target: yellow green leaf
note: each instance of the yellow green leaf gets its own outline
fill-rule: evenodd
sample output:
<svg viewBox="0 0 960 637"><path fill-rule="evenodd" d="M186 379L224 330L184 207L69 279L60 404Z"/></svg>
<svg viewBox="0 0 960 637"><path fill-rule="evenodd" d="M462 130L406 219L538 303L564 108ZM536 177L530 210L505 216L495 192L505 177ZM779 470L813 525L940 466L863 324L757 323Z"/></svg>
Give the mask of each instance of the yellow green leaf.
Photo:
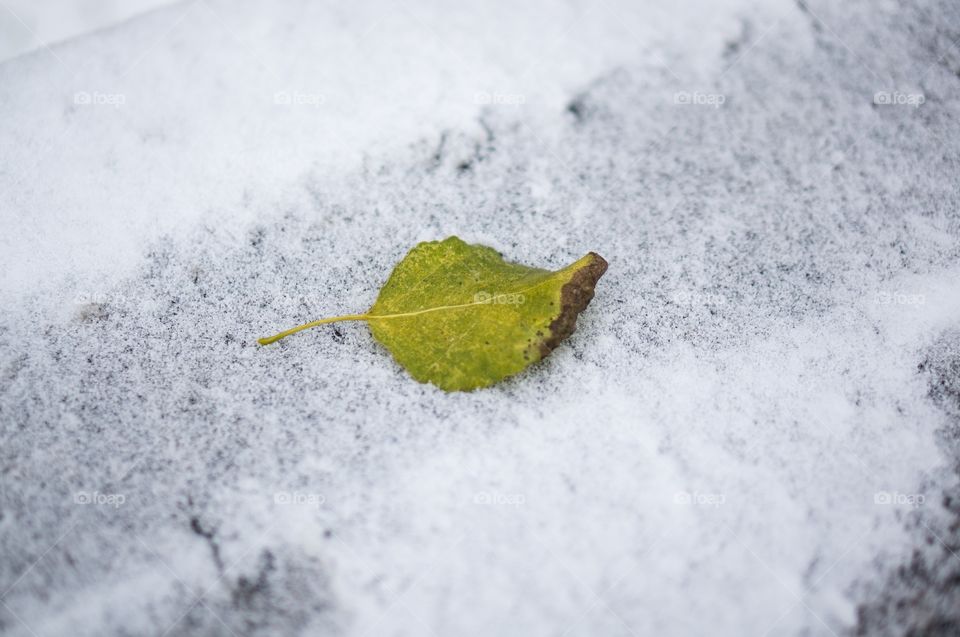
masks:
<svg viewBox="0 0 960 637"><path fill-rule="evenodd" d="M518 372L549 354L575 328L577 317L593 297L595 284L607 269L607 262L593 251L567 267L553 272L504 261L500 254L487 246L467 244L455 236L442 241L421 243L411 250L393 271L368 313L321 319L258 341L264 345L309 327L345 320L366 320L374 336L417 381L433 383L446 391L469 390L488 386Z"/></svg>

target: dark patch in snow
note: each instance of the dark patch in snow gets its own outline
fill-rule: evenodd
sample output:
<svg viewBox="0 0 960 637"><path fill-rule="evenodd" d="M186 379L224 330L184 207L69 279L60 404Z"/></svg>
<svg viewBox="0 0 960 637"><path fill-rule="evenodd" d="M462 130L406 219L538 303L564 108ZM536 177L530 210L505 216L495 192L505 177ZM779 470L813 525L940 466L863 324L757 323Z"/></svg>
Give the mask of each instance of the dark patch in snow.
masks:
<svg viewBox="0 0 960 637"><path fill-rule="evenodd" d="M909 559L895 568L858 609L857 635L906 635L948 637L960 634L960 515L960 486L955 485L944 490L938 499L907 522L917 537L917 543ZM960 478L960 331L945 334L917 367L928 383L930 399L946 413L947 425L939 432L940 442L952 460L954 473Z"/></svg>

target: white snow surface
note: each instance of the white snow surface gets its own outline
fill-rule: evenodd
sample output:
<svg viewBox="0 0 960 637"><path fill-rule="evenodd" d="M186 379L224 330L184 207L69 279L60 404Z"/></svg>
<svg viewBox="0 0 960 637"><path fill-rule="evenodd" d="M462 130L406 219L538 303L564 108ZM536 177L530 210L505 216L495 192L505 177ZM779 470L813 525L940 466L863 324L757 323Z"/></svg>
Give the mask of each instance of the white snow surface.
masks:
<svg viewBox="0 0 960 637"><path fill-rule="evenodd" d="M913 552L917 539L905 522L941 519L940 493L957 482L936 434L947 422L918 367L960 327L960 110L960 10L946 0L895 2L409 3L222 2L203 0L171 7L1 66L0 269L0 632L11 635L831 635L854 631L867 591ZM367 309L395 263L417 242L454 235L497 248L513 261L557 268L594 249L611 263L574 335L542 363L486 391L452 394L412 381L360 323L326 326L262 349L254 339L304 321ZM904 103L876 104L878 91L901 97Z"/></svg>
<svg viewBox="0 0 960 637"><path fill-rule="evenodd" d="M74 0L70 2L59 0L4 0L0 7L0 62L34 50L48 48L54 43L112 25L160 6L171 4L171 0Z"/></svg>

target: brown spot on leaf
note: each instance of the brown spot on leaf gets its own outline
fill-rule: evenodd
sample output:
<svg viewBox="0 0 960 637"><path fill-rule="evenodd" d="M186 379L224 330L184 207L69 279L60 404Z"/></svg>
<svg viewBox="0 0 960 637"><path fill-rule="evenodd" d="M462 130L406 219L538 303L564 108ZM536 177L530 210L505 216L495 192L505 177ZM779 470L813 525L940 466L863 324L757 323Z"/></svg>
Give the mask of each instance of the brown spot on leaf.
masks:
<svg viewBox="0 0 960 637"><path fill-rule="evenodd" d="M605 272L608 266L607 262L598 254L591 252L591 263L575 272L570 281L561 288L561 304L560 313L550 325L550 335L539 344L541 358L545 357L557 347L559 343L575 331L577 317L587 306L593 298L596 283Z"/></svg>

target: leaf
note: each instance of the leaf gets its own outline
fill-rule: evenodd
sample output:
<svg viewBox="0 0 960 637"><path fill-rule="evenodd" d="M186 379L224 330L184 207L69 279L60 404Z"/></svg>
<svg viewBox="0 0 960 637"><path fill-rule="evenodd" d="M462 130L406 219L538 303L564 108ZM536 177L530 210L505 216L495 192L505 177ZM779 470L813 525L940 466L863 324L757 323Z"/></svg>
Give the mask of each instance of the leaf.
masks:
<svg viewBox="0 0 960 637"><path fill-rule="evenodd" d="M303 329L338 321L359 320L367 322L374 336L417 381L430 382L447 391L471 390L493 384L544 358L575 329L576 319L593 298L595 284L607 269L606 260L592 252L557 272L506 262L493 248L468 244L454 236L442 241L420 243L396 266L368 313L318 320L258 341L264 346Z"/></svg>

